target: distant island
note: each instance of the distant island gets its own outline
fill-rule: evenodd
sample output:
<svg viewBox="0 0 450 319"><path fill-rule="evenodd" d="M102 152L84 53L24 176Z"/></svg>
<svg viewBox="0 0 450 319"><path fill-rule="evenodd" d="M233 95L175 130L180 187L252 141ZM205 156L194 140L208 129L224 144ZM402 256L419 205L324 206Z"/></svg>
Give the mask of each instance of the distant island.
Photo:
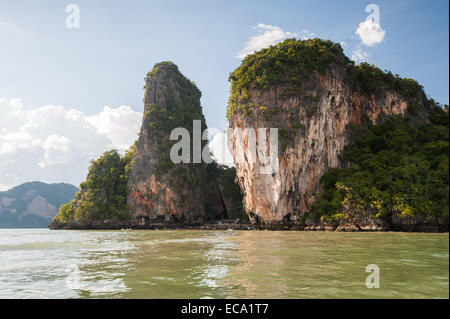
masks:
<svg viewBox="0 0 450 319"><path fill-rule="evenodd" d="M245 57L241 65L230 74L231 90L226 115L231 129L264 128L277 128L279 145L276 155L277 169L269 174L261 174L260 169L265 166L260 157L252 155L251 145L264 145L269 149L269 138L257 135L253 142L248 135L241 144L235 138L231 142L231 151L237 168L225 168L214 163L173 163L168 156L175 141L168 138L174 128L183 127L192 135L196 120L203 130L207 128L200 101L201 93L194 83L182 75L177 66L171 62L158 63L146 76L143 122L139 138L125 155L113 150L92 162L87 178L72 201L62 206L48 227L72 229L191 227L219 224L220 219L234 220L229 227L342 231L448 231L449 181L449 109L427 97L422 86L412 79L405 79L366 63L357 65L346 56L339 44L318 39L304 40L289 39Z"/></svg>
<svg viewBox="0 0 450 319"><path fill-rule="evenodd" d="M22 184L7 191L0 192L0 228L46 228L50 222L57 213L60 206L70 201L75 195L79 188L72 185L64 183L48 184L36 181Z"/></svg>

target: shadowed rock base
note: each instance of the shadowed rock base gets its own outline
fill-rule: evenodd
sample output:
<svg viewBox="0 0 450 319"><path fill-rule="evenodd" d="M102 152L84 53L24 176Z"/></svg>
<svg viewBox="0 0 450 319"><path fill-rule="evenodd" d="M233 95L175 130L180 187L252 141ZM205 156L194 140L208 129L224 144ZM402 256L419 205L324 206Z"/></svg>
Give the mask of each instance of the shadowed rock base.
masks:
<svg viewBox="0 0 450 319"><path fill-rule="evenodd" d="M359 232L384 232L388 231L411 232L449 232L449 225L441 223L409 224L375 224L371 225L339 224L322 224L324 223L314 224L277 223L267 224L252 224L248 222L242 222L238 220L220 220L205 224L200 225L196 225L184 223L164 223L150 222L136 219L132 221L123 223L104 221L81 225L76 223L66 224L60 224L56 222L52 222L49 226L50 229L66 229L89 230L175 230L180 229L203 230L257 230L290 231L316 231Z"/></svg>

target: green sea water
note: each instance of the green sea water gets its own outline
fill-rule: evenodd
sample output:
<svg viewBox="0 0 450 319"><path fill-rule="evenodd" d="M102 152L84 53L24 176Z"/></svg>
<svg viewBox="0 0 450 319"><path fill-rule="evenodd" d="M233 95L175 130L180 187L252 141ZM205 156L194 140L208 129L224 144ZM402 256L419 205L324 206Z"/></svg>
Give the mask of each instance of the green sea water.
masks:
<svg viewBox="0 0 450 319"><path fill-rule="evenodd" d="M36 229L0 229L0 298L449 298L449 234L397 233L370 233L247 231L193 231L185 230L163 231L79 231ZM366 266L373 264L379 269L379 288L367 288L365 278L372 274L366 271Z"/></svg>

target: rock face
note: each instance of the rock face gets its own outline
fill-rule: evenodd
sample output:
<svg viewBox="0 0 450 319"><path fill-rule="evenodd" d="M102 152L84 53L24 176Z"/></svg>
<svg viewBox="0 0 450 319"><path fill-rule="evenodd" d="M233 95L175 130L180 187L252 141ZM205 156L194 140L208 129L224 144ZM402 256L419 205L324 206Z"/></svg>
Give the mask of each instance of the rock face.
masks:
<svg viewBox="0 0 450 319"><path fill-rule="evenodd" d="M135 155L128 183L129 191L127 202L133 215L142 224L154 222L198 224L226 215L226 209L217 183L212 176L214 168L204 163L194 163L193 120L200 121L202 131L207 128L200 103L201 93L194 84L180 73L176 65L170 62L163 62L156 65L147 75L144 102L144 116L139 138L136 146ZM191 163L173 163L170 158L170 149L176 141L169 140L171 131L177 127L186 128L190 135L190 157ZM206 141L202 141L201 146L205 145Z"/></svg>
<svg viewBox="0 0 450 319"><path fill-rule="evenodd" d="M370 94L365 93L350 81L348 67L344 62L327 64L324 72L310 71L300 71L286 80L276 84L269 83L261 87L246 87L244 92L236 83L240 80L236 72L231 76L232 90L230 102L235 108L229 115L229 128L278 128L279 142L278 156L279 168L272 174L261 174L259 169L262 165L261 160L257 155L255 163L249 162L251 141L247 137L240 144L235 136L231 142L232 154L235 160L238 180L244 195L244 207L252 221L265 223L298 222L313 202L320 187L320 179L329 167L340 167L339 155L350 139L347 129L348 125L368 120L378 123L388 116L395 115L405 115L410 104L418 105L417 119L426 119L426 114L423 107L423 95L406 96L397 90L382 83L376 93ZM264 65L265 60L257 61L258 57L249 57L242 67L249 68L255 65ZM256 137L256 145L264 142L269 150L269 140ZM244 158L244 162L238 163L237 158Z"/></svg>
<svg viewBox="0 0 450 319"><path fill-rule="evenodd" d="M143 124L138 139L123 156L114 150L107 151L99 158L91 162L86 180L80 186L80 190L71 202L61 207L57 215L49 225L51 229L97 229L146 228L197 226L216 220L242 217L243 213L241 192L234 180L235 175L234 170L223 168L212 162L207 145L208 138L204 133L206 124L200 103L201 93L194 84L180 73L177 66L170 62L163 62L155 65L152 71L147 74L145 89ZM182 162L177 160L184 155ZM3 202L8 203L7 197ZM179 152L172 152L173 148Z"/></svg>

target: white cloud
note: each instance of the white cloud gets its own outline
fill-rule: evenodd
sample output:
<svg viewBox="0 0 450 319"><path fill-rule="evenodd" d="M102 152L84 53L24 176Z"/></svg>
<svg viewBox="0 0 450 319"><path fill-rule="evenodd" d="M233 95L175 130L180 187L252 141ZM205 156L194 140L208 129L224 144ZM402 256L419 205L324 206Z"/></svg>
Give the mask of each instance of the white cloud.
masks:
<svg viewBox="0 0 450 319"><path fill-rule="evenodd" d="M300 39L302 40L306 40L316 38L318 35L315 33L311 32L307 30L302 30L304 31L301 31Z"/></svg>
<svg viewBox="0 0 450 319"><path fill-rule="evenodd" d="M103 111L96 115L86 117L87 122L96 127L98 133L106 135L115 147L121 149L127 149L130 145L130 132L138 132L141 122L141 115L137 116L138 113L134 111L128 106L121 106L115 109L105 106Z"/></svg>
<svg viewBox="0 0 450 319"><path fill-rule="evenodd" d="M51 135L47 137L45 143L44 141L43 147L45 150L49 150L53 149L54 150L58 150L64 152L69 152L70 148L69 145L70 145L70 141L67 137L63 136L55 135Z"/></svg>
<svg viewBox="0 0 450 319"><path fill-rule="evenodd" d="M9 133L5 130L0 136L0 156L3 152L4 154L11 153L15 153L18 149L30 147L39 144L39 141L34 140L31 135L27 133L22 131Z"/></svg>
<svg viewBox="0 0 450 319"><path fill-rule="evenodd" d="M378 23L375 23L372 19L368 19L360 23L355 33L359 36L363 44L369 47L382 42L385 36L386 32L382 29Z"/></svg>
<svg viewBox="0 0 450 319"><path fill-rule="evenodd" d="M43 159L37 165L42 168L48 167L59 164L67 164L70 160L68 156L70 151L70 143L71 143L70 139L64 136L60 136L55 134L56 135L51 135L47 137L45 141L43 142L42 147L45 150Z"/></svg>
<svg viewBox="0 0 450 319"><path fill-rule="evenodd" d="M369 56L367 52L363 51L359 45L358 45L354 51L352 53L351 59L358 63L361 62L367 62L367 60Z"/></svg>
<svg viewBox="0 0 450 319"><path fill-rule="evenodd" d="M285 31L283 31L279 26L266 25L261 23L254 27L254 28L258 30L259 34L250 38L246 43L244 47L238 54L236 57L242 60L246 55L254 53L254 52L267 47L287 38L295 37L297 34Z"/></svg>
<svg viewBox="0 0 450 319"><path fill-rule="evenodd" d="M20 99L8 99L0 98L0 190L11 187L24 182L38 180L45 182L67 182L77 185L85 178L90 161L96 158L105 151L113 148L124 151L135 141L141 124L142 114L134 111L128 106L122 106L115 108L105 106L102 112L88 116L78 110L68 109L62 106L47 106L30 109L24 109Z"/></svg>

